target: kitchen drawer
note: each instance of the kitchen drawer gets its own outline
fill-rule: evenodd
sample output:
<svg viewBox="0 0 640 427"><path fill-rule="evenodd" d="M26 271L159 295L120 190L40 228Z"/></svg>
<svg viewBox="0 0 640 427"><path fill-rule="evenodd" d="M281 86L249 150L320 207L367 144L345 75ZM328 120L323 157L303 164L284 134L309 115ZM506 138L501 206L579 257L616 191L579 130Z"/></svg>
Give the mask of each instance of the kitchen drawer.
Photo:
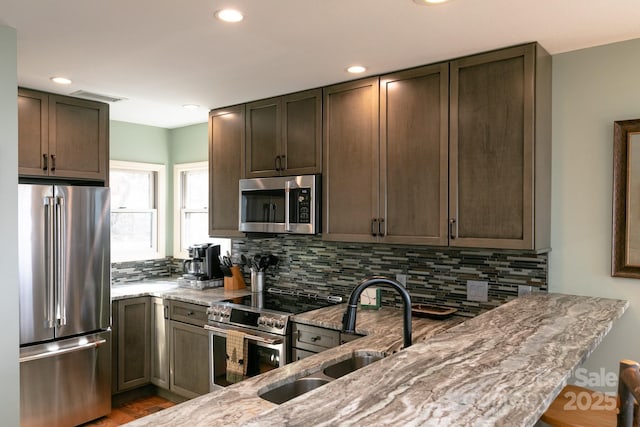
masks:
<svg viewBox="0 0 640 427"><path fill-rule="evenodd" d="M363 337L364 335L357 334L353 334L341 333L340 336L340 344L344 344L355 340Z"/></svg>
<svg viewBox="0 0 640 427"><path fill-rule="evenodd" d="M297 361L314 355L318 353L305 350L294 348L292 348L292 361Z"/></svg>
<svg viewBox="0 0 640 427"><path fill-rule="evenodd" d="M340 332L336 330L332 330L303 324L293 323L292 330L293 347L314 352L320 352L340 345Z"/></svg>
<svg viewBox="0 0 640 427"><path fill-rule="evenodd" d="M170 301L170 318L173 320L202 327L207 321L207 306L204 306L176 301Z"/></svg>

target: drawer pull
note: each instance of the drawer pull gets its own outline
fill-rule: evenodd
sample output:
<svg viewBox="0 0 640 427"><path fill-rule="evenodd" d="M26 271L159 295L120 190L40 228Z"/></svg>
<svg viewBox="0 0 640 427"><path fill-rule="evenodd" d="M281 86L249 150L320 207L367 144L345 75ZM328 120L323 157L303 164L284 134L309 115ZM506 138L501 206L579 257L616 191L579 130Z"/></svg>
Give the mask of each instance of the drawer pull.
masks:
<svg viewBox="0 0 640 427"><path fill-rule="evenodd" d="M312 342L315 342L321 340L321 337L319 336L314 336L316 337L312 337L310 338Z"/></svg>

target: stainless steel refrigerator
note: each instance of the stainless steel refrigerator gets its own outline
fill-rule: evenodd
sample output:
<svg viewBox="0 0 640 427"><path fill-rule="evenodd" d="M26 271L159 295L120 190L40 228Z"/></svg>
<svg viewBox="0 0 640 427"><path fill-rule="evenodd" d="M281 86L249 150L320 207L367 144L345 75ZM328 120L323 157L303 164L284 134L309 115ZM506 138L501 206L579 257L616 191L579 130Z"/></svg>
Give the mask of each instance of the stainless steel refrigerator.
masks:
<svg viewBox="0 0 640 427"><path fill-rule="evenodd" d="M20 394L22 426L74 426L108 414L111 409L110 380L111 357L110 328L110 212L108 188L75 186L19 184L19 232L20 340Z"/></svg>

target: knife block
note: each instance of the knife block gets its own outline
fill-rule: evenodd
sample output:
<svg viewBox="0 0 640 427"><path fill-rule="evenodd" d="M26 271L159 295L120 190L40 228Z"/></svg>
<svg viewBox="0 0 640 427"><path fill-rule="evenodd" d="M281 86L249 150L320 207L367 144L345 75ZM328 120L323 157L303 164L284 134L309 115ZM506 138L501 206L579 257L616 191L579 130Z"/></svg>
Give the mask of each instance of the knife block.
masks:
<svg viewBox="0 0 640 427"><path fill-rule="evenodd" d="M225 276L224 279L224 290L233 290L242 289L246 287L244 279L241 271L239 266L235 265L230 268L232 275L231 277Z"/></svg>

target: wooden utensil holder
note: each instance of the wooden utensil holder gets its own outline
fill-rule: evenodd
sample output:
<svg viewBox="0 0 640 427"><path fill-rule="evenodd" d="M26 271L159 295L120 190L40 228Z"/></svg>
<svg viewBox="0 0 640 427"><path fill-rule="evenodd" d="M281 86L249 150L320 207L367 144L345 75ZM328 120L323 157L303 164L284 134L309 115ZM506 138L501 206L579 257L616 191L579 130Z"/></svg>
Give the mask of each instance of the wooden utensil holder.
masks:
<svg viewBox="0 0 640 427"><path fill-rule="evenodd" d="M224 290L233 290L242 289L246 287L245 283L240 267L236 265L231 267L230 268L232 275L231 277L224 276Z"/></svg>

